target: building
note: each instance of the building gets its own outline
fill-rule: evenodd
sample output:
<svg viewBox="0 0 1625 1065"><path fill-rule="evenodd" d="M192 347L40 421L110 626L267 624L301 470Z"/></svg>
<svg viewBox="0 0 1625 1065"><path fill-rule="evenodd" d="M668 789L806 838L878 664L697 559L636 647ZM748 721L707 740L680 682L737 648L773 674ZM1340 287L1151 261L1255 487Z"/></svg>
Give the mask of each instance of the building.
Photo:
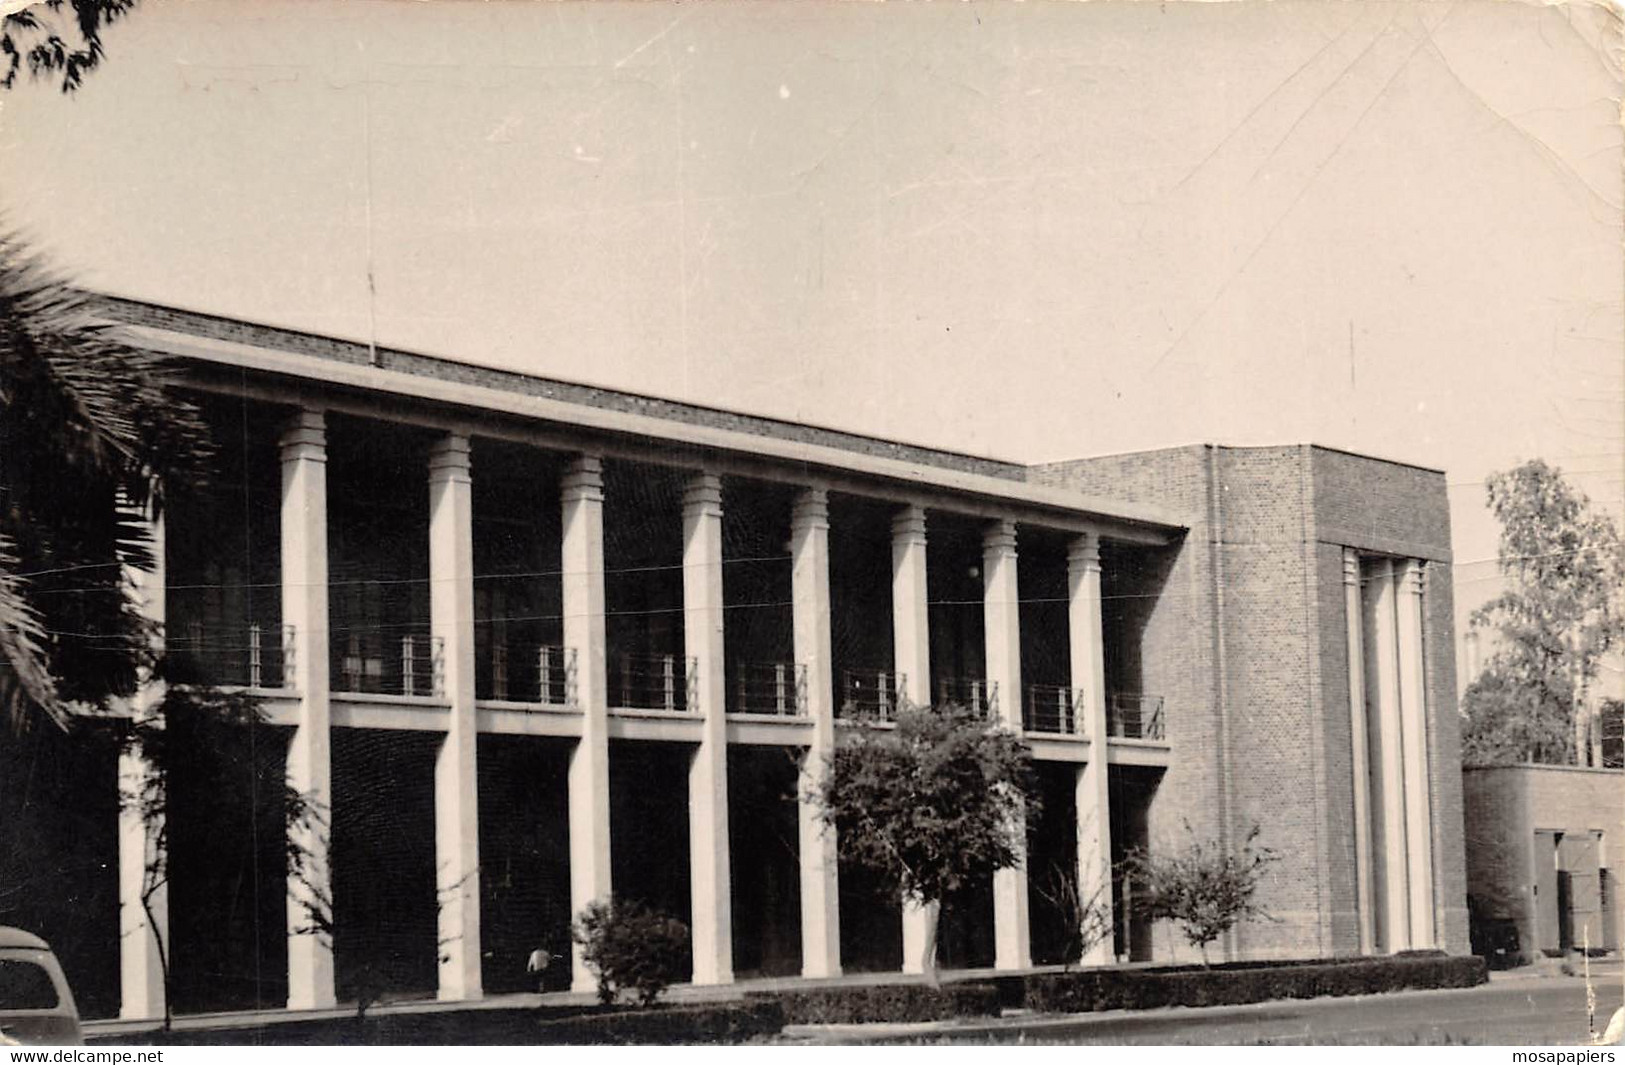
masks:
<svg viewBox="0 0 1625 1065"><path fill-rule="evenodd" d="M1027 736L1046 792L1025 863L953 905L941 934L946 963L1015 969L1058 958L1059 918L1044 886L1060 870L1099 885L1129 849L1242 838L1254 823L1278 855L1260 900L1275 920L1240 927L1222 946L1232 959L1468 948L1447 507L1442 473L1314 446L1190 447L1026 467L109 298L99 304L134 343L179 356L222 445L216 482L176 492L160 529L165 565L143 587L149 611L164 622L172 682L208 681L258 692L271 719L270 765L328 812L332 862L312 884L286 885L281 846L254 810L232 815L200 779L171 802L169 884L149 923L166 928L178 1009L323 1006L377 991L463 1000L530 986L523 961L536 946L565 950L571 913L609 892L640 896L690 923L695 983L726 983L743 974L825 975L912 965L923 924L843 866L800 789L853 711L885 715L904 701L962 701ZM158 945L137 895L153 826L117 809L115 778L143 771L131 762L57 769L83 820L73 845L94 856L61 877L84 930L65 960L104 1012L156 1017L164 1007ZM1115 937L1088 960L1177 958L1177 938L1136 916L1131 887L1114 878ZM332 934L313 931L297 897L314 889L332 900ZM585 984L580 962L549 985Z"/></svg>
<svg viewBox="0 0 1625 1065"><path fill-rule="evenodd" d="M1503 961L1527 961L1583 950L1615 952L1620 948L1620 930L1625 921L1625 901L1621 894L1620 840L1625 840L1625 772L1618 768L1527 764L1507 766L1468 766L1463 771L1464 784L1468 890L1484 941L1479 950L1494 957L1497 946L1511 955Z"/></svg>

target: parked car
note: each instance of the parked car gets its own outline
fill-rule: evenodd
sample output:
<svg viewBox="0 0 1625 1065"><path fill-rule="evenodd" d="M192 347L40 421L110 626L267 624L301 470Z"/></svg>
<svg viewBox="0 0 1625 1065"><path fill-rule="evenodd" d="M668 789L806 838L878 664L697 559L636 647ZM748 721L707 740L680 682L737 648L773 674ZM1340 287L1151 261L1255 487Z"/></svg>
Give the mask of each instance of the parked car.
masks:
<svg viewBox="0 0 1625 1065"><path fill-rule="evenodd" d="M12 927L0 926L0 1043L21 1044L77 1045L83 1042L80 1020L73 996L58 961L45 941L32 933Z"/></svg>

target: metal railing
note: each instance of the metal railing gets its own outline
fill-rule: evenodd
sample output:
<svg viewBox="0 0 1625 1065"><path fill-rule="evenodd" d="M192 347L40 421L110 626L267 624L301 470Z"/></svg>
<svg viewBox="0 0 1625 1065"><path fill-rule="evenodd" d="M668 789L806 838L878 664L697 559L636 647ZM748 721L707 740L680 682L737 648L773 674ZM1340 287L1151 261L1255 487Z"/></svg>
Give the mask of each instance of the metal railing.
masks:
<svg viewBox="0 0 1625 1065"><path fill-rule="evenodd" d="M623 709L653 709L687 713L695 704L697 681L697 659L672 654L620 654L610 662L608 671L609 705Z"/></svg>
<svg viewBox="0 0 1625 1065"><path fill-rule="evenodd" d="M1108 699L1108 736L1116 738L1160 740L1165 738L1162 696L1139 693L1112 693Z"/></svg>
<svg viewBox="0 0 1625 1065"><path fill-rule="evenodd" d="M493 643L490 647L490 681L487 695L493 700L559 706L575 706L577 701L577 656L574 648L546 645L536 645L511 649L506 643Z"/></svg>
<svg viewBox="0 0 1625 1065"><path fill-rule="evenodd" d="M872 669L857 668L843 671L839 704L841 717L867 717L885 721L894 721L899 705L907 701L906 675L897 672Z"/></svg>
<svg viewBox="0 0 1625 1065"><path fill-rule="evenodd" d="M971 710L979 716L989 719L996 717L999 711L999 697L998 682L976 677L936 678L935 685L935 705L957 705Z"/></svg>
<svg viewBox="0 0 1625 1065"><path fill-rule="evenodd" d="M1070 735L1079 734L1086 731L1079 712L1082 706L1081 693L1064 686L1033 684L1026 687L1026 699L1023 706L1023 726L1026 731L1040 733Z"/></svg>
<svg viewBox="0 0 1625 1065"><path fill-rule="evenodd" d="M166 634L166 651L169 658L169 676L174 682L265 689L291 688L294 666L294 626L269 626L256 623L238 626L207 627L201 622L191 621Z"/></svg>
<svg viewBox="0 0 1625 1065"><path fill-rule="evenodd" d="M793 663L775 662L771 663L740 663L736 669L729 712L745 714L798 716L807 713L807 666Z"/></svg>
<svg viewBox="0 0 1625 1065"><path fill-rule="evenodd" d="M337 659L333 677L334 690L342 692L436 697L444 695L444 642L442 638L424 634L408 634L392 640L372 633L349 633L336 637Z"/></svg>

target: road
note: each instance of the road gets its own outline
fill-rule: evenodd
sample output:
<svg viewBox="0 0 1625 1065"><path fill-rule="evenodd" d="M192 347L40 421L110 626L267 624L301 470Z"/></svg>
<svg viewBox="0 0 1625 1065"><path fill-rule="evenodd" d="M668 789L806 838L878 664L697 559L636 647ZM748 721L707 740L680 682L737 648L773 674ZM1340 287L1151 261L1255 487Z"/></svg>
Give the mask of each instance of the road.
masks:
<svg viewBox="0 0 1625 1065"><path fill-rule="evenodd" d="M1570 1045L1586 1042L1586 1000L1583 980L1566 978L1504 979L1472 989L1410 992L1379 996L1266 1003L1250 1006L1048 1017L1016 1017L931 1031L901 1027L884 1033L839 1029L805 1039L822 1043L1052 1043L1158 1045L1176 1044L1219 1045L1279 1043ZM1619 977L1597 987L1597 1028L1604 1028L1622 1000Z"/></svg>

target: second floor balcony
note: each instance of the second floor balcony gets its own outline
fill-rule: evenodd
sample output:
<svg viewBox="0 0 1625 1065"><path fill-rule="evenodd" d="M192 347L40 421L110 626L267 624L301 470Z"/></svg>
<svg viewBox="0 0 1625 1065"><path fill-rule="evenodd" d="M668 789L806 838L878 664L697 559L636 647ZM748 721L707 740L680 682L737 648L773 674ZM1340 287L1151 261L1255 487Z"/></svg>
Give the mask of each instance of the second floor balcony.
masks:
<svg viewBox="0 0 1625 1065"><path fill-rule="evenodd" d="M255 689L283 689L292 687L295 658L293 626L256 625L208 625L194 620L178 626L167 634L165 643L170 681L180 684L204 684Z"/></svg>

